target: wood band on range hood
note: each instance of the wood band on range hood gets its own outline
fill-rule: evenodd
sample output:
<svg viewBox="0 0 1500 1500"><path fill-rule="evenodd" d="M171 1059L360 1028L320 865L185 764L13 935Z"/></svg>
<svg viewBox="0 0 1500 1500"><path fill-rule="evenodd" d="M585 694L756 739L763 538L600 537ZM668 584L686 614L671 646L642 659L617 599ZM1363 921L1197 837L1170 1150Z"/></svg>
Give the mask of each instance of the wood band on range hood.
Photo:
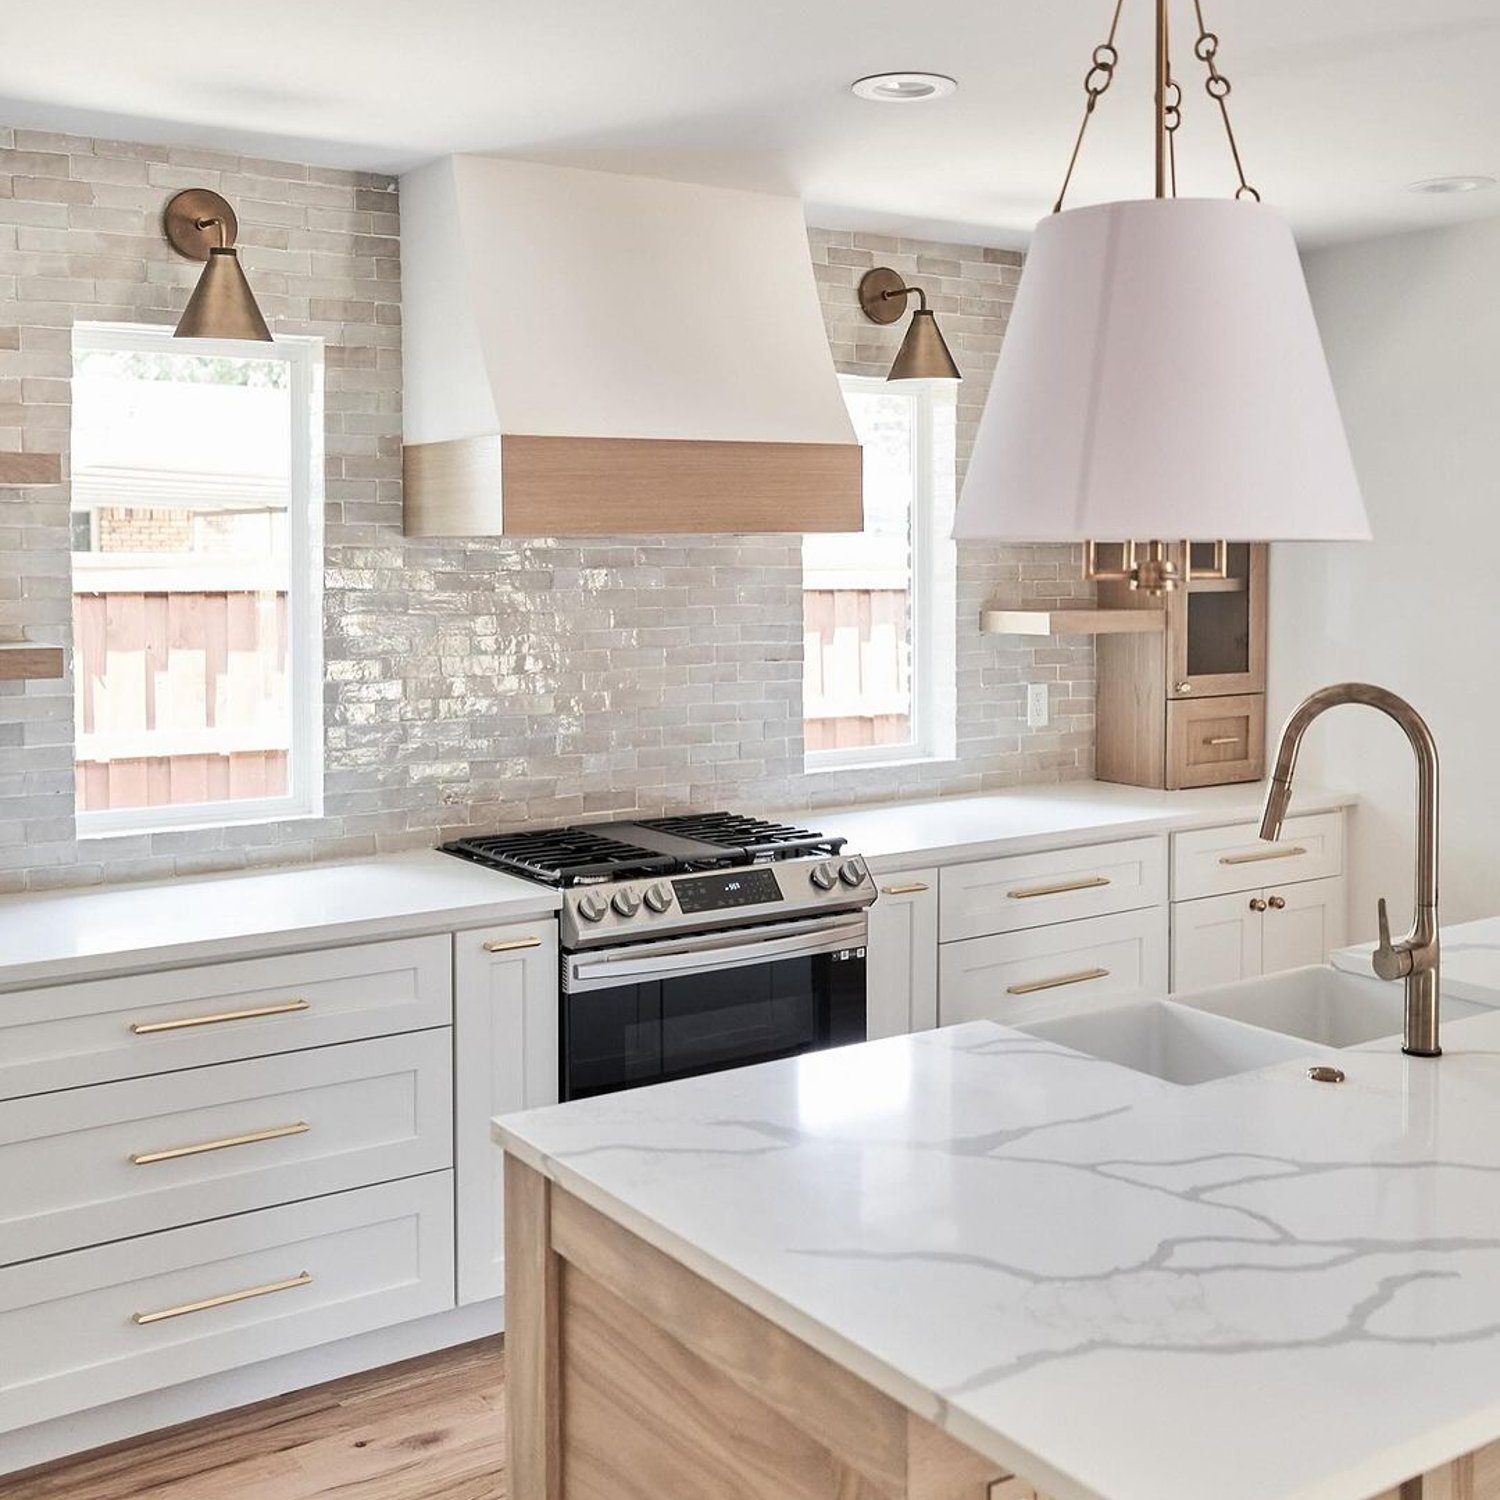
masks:
<svg viewBox="0 0 1500 1500"><path fill-rule="evenodd" d="M423 537L478 535L607 537L642 533L747 533L859 531L863 527L861 449L855 445L505 435L408 446L404 452L405 534Z"/></svg>
<svg viewBox="0 0 1500 1500"><path fill-rule="evenodd" d="M861 454L838 382L817 295L801 205L795 198L497 159L457 155L408 173L401 179L403 398L406 528L410 535L598 536L859 530L862 525Z"/></svg>

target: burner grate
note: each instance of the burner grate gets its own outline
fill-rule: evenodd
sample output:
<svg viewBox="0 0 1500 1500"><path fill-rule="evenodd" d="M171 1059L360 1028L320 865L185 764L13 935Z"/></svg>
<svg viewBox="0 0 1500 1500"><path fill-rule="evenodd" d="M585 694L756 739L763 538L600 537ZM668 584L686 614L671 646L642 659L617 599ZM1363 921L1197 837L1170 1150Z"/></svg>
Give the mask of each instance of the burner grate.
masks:
<svg viewBox="0 0 1500 1500"><path fill-rule="evenodd" d="M773 823L766 820L724 812L686 814L642 821L642 826L678 837L733 851L741 851L751 859L794 857L800 854L837 854L845 844L845 839L828 837L794 825Z"/></svg>
<svg viewBox="0 0 1500 1500"><path fill-rule="evenodd" d="M621 840L594 833L584 826L463 839L443 846L444 851L494 868L505 870L557 885L569 885L593 880L673 871L678 865L677 859Z"/></svg>

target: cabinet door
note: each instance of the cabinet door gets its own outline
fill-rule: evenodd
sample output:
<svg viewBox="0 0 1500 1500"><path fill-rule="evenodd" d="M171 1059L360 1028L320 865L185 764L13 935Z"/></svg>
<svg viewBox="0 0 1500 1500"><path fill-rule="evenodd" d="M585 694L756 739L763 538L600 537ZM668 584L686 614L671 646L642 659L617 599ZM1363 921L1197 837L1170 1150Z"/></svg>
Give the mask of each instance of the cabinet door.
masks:
<svg viewBox="0 0 1500 1500"><path fill-rule="evenodd" d="M1268 905L1263 920L1262 972L1267 973L1326 962L1330 953L1346 943L1347 887L1343 877L1269 888L1264 893Z"/></svg>
<svg viewBox="0 0 1500 1500"><path fill-rule="evenodd" d="M1172 910L1172 992L1181 993L1256 977L1263 972L1264 893L1253 891L1173 903Z"/></svg>
<svg viewBox="0 0 1500 1500"><path fill-rule="evenodd" d="M1226 579L1194 578L1166 596L1170 697L1174 699L1264 693L1266 682L1267 545L1240 542L1228 544ZM1213 544L1193 543L1193 567L1206 570L1213 566ZM1181 548L1174 549L1180 562Z"/></svg>
<svg viewBox="0 0 1500 1500"><path fill-rule="evenodd" d="M872 1040L937 1026L938 902L938 877L936 869L918 869L880 877L878 899L870 910L867 955L867 1038Z"/></svg>
<svg viewBox="0 0 1500 1500"><path fill-rule="evenodd" d="M491 1139L490 1120L497 1115L558 1101L558 965L556 921L548 919L529 924L461 933L455 937L455 1172L457 1228L458 1302L466 1303L499 1296L504 1292L502 1151Z"/></svg>

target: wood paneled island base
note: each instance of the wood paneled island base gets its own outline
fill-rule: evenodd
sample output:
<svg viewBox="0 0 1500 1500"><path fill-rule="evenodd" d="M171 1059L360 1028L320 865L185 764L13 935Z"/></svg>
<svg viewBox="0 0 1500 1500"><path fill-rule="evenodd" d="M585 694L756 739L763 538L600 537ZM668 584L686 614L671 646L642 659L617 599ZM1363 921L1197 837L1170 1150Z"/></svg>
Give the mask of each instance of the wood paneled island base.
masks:
<svg viewBox="0 0 1500 1500"><path fill-rule="evenodd" d="M506 1160L507 1401L512 1500L1049 1500L1023 1477L1007 1473L508 1154ZM1500 1500L1500 1444L1492 1446L1371 1500Z"/></svg>

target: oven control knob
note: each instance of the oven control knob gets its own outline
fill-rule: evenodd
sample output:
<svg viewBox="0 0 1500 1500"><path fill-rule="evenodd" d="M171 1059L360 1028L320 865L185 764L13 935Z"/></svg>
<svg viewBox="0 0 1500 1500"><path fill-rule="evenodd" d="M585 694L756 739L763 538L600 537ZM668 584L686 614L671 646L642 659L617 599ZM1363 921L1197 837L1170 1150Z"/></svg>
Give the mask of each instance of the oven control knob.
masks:
<svg viewBox="0 0 1500 1500"><path fill-rule="evenodd" d="M838 872L839 878L844 885L851 887L860 885L864 876L864 871L860 861L853 859L849 859L840 864Z"/></svg>
<svg viewBox="0 0 1500 1500"><path fill-rule="evenodd" d="M838 875L836 867L831 863L822 863L812 868L809 879L814 886L825 892L833 889L838 881Z"/></svg>
<svg viewBox="0 0 1500 1500"><path fill-rule="evenodd" d="M673 905L674 895L671 884L659 882L648 887L644 895L644 903L650 911L657 914L665 913Z"/></svg>
<svg viewBox="0 0 1500 1500"><path fill-rule="evenodd" d="M633 889L625 888L617 892L614 896L611 904L616 912L623 917L632 917L639 911L641 904L641 899Z"/></svg>
<svg viewBox="0 0 1500 1500"><path fill-rule="evenodd" d="M578 914L588 922L599 922L607 913L610 904L603 895L597 892L587 892L579 897L577 904Z"/></svg>

